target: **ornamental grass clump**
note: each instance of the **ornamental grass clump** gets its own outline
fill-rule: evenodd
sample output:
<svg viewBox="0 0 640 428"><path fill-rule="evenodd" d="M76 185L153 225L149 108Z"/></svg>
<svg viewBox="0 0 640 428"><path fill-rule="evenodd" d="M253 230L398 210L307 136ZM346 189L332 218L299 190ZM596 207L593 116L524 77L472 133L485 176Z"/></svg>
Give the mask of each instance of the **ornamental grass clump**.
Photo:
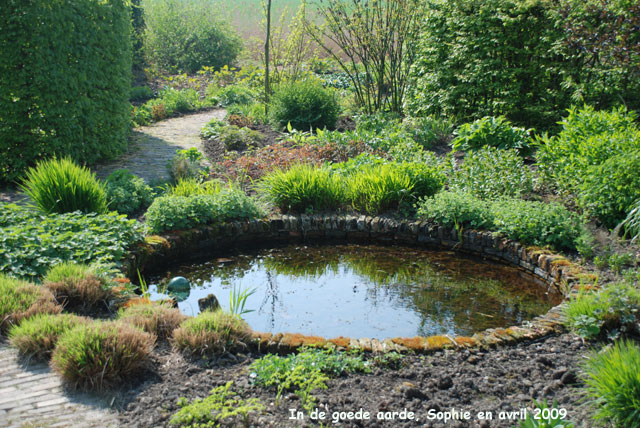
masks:
<svg viewBox="0 0 640 428"><path fill-rule="evenodd" d="M121 310L118 315L118 319L123 322L133 325L140 328L149 333L155 334L160 339L164 339L169 338L174 330L179 327L181 323L187 319L187 316L183 315L179 309L170 307L166 304L156 303L142 304L130 306Z"/></svg>
<svg viewBox="0 0 640 428"><path fill-rule="evenodd" d="M252 331L246 322L236 315L225 312L221 310L207 311L201 313L196 317L184 321L179 328L173 331L173 337L172 341L175 348L181 351L196 354L208 354L221 353L239 348L245 348L252 337Z"/></svg>
<svg viewBox="0 0 640 428"><path fill-rule="evenodd" d="M412 181L410 176L405 171L393 164L385 164L364 168L349 177L347 181L347 196L352 205L355 210L372 214L377 214L390 209L398 208L402 202L409 201L415 184Z"/></svg>
<svg viewBox="0 0 640 428"><path fill-rule="evenodd" d="M9 335L10 344L17 349L22 356L39 360L48 360L56 344L59 337L67 331L79 325L91 322L88 318L78 316L71 314L39 314L25 320L18 325L11 328Z"/></svg>
<svg viewBox="0 0 640 428"><path fill-rule="evenodd" d="M107 212L107 194L104 186L88 168L78 165L70 158L54 159L39 162L36 167L29 169L26 173L26 177L20 187L33 201L36 207L46 214L57 213L65 213L77 211L88 213L92 212L102 214Z"/></svg>
<svg viewBox="0 0 640 428"><path fill-rule="evenodd" d="M62 307L56 303L54 296L46 289L25 281L14 279L0 273L0 334L6 333L11 326L19 324L22 320L38 314L56 314L62 312Z"/></svg>
<svg viewBox="0 0 640 428"><path fill-rule="evenodd" d="M77 388L91 390L102 390L117 386L130 379L138 373L146 366L156 340L155 336L125 323L109 321L111 322L96 322L80 325L67 331L60 337L52 355L51 362L52 368L69 384Z"/></svg>
<svg viewBox="0 0 640 428"><path fill-rule="evenodd" d="M54 294L56 300L63 306L66 311L76 312L84 314L91 314L109 309L112 302L117 296L113 286L101 275L96 272L95 268L87 265L66 262L55 266L47 272L42 285Z"/></svg>
<svg viewBox="0 0 640 428"><path fill-rule="evenodd" d="M632 341L619 341L610 348L595 354L583 365L584 373L581 379L585 382L584 394L590 401L595 412L594 417L596 421L612 425L619 428L636 427L640 426L640 348Z"/></svg>

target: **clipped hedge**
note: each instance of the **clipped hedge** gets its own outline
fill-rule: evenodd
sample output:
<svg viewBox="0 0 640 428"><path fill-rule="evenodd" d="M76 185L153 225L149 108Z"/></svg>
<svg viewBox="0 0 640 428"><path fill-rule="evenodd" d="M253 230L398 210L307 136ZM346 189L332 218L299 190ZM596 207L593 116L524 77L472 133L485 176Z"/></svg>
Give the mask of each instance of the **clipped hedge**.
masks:
<svg viewBox="0 0 640 428"><path fill-rule="evenodd" d="M0 85L0 181L10 181L19 177L22 171L36 161L54 155L68 155L78 161L93 163L101 159L114 158L126 149L130 116L129 98L131 66L131 13L127 0L78 0L71 2L64 0L5 0L0 11Z"/></svg>

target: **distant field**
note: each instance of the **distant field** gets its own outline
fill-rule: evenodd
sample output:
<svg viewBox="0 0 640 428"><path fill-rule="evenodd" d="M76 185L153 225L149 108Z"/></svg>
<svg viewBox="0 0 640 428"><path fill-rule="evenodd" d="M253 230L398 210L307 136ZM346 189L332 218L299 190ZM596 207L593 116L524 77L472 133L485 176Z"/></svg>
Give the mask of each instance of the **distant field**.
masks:
<svg viewBox="0 0 640 428"><path fill-rule="evenodd" d="M213 4L220 7L224 12L229 14L230 20L244 38L262 35L264 30L262 29L261 22L264 18L262 0L211 0ZM300 0L272 0L272 19L279 20L282 13L286 10L288 15L292 16L296 11L301 2Z"/></svg>

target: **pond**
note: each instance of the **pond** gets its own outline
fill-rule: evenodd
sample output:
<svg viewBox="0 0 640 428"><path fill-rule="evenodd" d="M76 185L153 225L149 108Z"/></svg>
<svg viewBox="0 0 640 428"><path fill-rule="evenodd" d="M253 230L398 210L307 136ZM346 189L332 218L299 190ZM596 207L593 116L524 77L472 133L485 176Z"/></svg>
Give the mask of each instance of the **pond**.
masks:
<svg viewBox="0 0 640 428"><path fill-rule="evenodd" d="M362 245L306 246L293 245L284 247L240 252L170 269L162 277L150 278L152 299L167 297L166 284L171 277L184 276L191 282L191 290L178 297L180 310L189 316L199 313L198 300L214 293L224 309L228 309L231 289L256 289L247 300L245 308L254 310L242 316L255 331L300 333L330 338L340 336L378 338L442 335L470 335L483 329L512 326L545 313L562 300L561 294L548 292L547 287L519 269L449 251L435 251L410 247Z"/></svg>

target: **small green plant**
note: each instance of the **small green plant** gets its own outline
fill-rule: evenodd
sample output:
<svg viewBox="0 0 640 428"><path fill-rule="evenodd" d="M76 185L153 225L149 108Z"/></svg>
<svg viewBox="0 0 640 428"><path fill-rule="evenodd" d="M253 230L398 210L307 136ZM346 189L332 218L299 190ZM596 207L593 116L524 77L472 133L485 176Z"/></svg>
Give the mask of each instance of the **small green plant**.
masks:
<svg viewBox="0 0 640 428"><path fill-rule="evenodd" d="M349 177L347 181L347 196L354 209L375 215L387 210L397 208L404 202L410 202L411 197L414 185L412 182L411 177L399 168L392 164L385 164L368 168L364 168Z"/></svg>
<svg viewBox="0 0 640 428"><path fill-rule="evenodd" d="M588 230L586 228L582 228L580 234L576 240L576 249L582 258L586 260L591 260L594 256L594 251L597 244L596 240L592 233Z"/></svg>
<svg viewBox="0 0 640 428"><path fill-rule="evenodd" d="M395 370L399 370L403 366L404 362L404 355L394 351L380 354L376 354L373 358L373 364L379 367L387 369Z"/></svg>
<svg viewBox="0 0 640 428"><path fill-rule="evenodd" d="M430 198L426 198L418 203L417 215L421 218L446 227L460 227L476 229L490 229L494 228L493 219L491 215L489 203L481 200L467 193L457 192L441 192Z"/></svg>
<svg viewBox="0 0 640 428"><path fill-rule="evenodd" d="M616 253L612 253L608 258L608 264L614 273L619 274L622 272L623 267L628 266L632 264L634 260L634 255L629 253L620 254Z"/></svg>
<svg viewBox="0 0 640 428"><path fill-rule="evenodd" d="M454 151L474 151L486 146L491 146L500 149L515 149L523 156L531 153L530 142L530 136L531 130L527 130L523 128L515 127L503 116L495 117L486 116L471 123L464 124L457 129L455 133L456 137L451 144Z"/></svg>
<svg viewBox="0 0 640 428"><path fill-rule="evenodd" d="M241 316L250 312L254 312L254 310L248 309L245 308L247 299L257 291L257 288L249 289L242 289L238 286L239 287L234 286L230 292L229 299L229 312L236 315Z"/></svg>
<svg viewBox="0 0 640 428"><path fill-rule="evenodd" d="M118 169L109 175L106 180L106 193L109 209L125 215L132 216L146 209L152 203L154 196L154 192L152 188L146 184L142 178L136 176L125 169Z"/></svg>
<svg viewBox="0 0 640 428"><path fill-rule="evenodd" d="M252 337L252 329L237 315L225 312L221 310L201 312L197 317L188 319L182 323L180 327L173 331L172 343L176 349L193 354L206 354L221 353L239 348L246 347Z"/></svg>
<svg viewBox="0 0 640 428"><path fill-rule="evenodd" d="M276 169L262 178L259 188L268 200L284 212L304 213L315 210L333 210L343 205L345 201L343 182L337 175L325 168L317 168L310 165L299 164L291 167L287 170Z"/></svg>
<svg viewBox="0 0 640 428"><path fill-rule="evenodd" d="M119 322L96 322L81 324L72 329L68 330L60 336L52 355L52 368L68 383L78 388L101 390L120 385L137 374L147 363L154 346L156 337L135 327Z"/></svg>
<svg viewBox="0 0 640 428"><path fill-rule="evenodd" d="M167 188L166 195L169 196L178 196L187 197L197 195L217 195L223 188L219 181L207 181L203 182L195 178L179 179L176 184Z"/></svg>
<svg viewBox="0 0 640 428"><path fill-rule="evenodd" d="M210 395L203 399L196 399L190 405L186 400L182 400L179 404L182 408L170 420L169 425L180 428L194 428L228 426L249 426L250 418L251 414L260 412L265 409L258 399L252 398L245 400L230 391L233 382L229 381L223 386L217 387L210 391Z"/></svg>
<svg viewBox="0 0 640 428"><path fill-rule="evenodd" d="M625 236L630 237L632 242L634 242L640 238L640 199L635 202L632 208L625 219L621 224L621 226L624 230Z"/></svg>
<svg viewBox="0 0 640 428"><path fill-rule="evenodd" d="M603 270L607 268L608 266L608 258L606 257L596 256L593 261L595 265L598 270Z"/></svg>
<svg viewBox="0 0 640 428"><path fill-rule="evenodd" d="M38 314L56 314L62 312L62 307L56 303L53 295L47 290L28 282L12 278L4 274L0 273L0 334L4 334L11 326L19 324L22 320Z"/></svg>
<svg viewBox="0 0 640 428"><path fill-rule="evenodd" d="M335 126L340 109L338 101L333 91L324 88L321 82L310 80L304 80L280 86L272 99L273 104L270 110L271 119L280 129L285 129L289 123L297 130L307 130L319 128L331 128Z"/></svg>
<svg viewBox="0 0 640 428"><path fill-rule="evenodd" d="M129 96L130 101L146 101L154 96L154 92L150 87L146 86L135 86L131 88L130 94L130 98Z"/></svg>
<svg viewBox="0 0 640 428"><path fill-rule="evenodd" d="M259 98L259 94L253 89L246 85L236 84L221 87L214 83L212 83L207 88L207 97L214 99L217 105L221 107L227 107L240 104L241 105L251 105Z"/></svg>
<svg viewBox="0 0 640 428"><path fill-rule="evenodd" d="M48 360L57 342L59 336L78 325L89 322L89 319L71 314L38 314L30 318L11 328L9 332L9 339L12 346L18 349L21 355L28 358L34 358L40 360Z"/></svg>
<svg viewBox="0 0 640 428"><path fill-rule="evenodd" d="M95 174L85 167L78 166L71 158L54 159L39 162L35 167L28 170L25 178L20 187L31 199L37 208L44 213L65 213L79 211L86 213L94 212L100 214L107 212L107 198L105 189L103 184L95 178Z"/></svg>
<svg viewBox="0 0 640 428"><path fill-rule="evenodd" d="M520 422L519 428L572 428L576 425L572 422L566 421L567 413L566 409L558 408L558 403L554 402L553 406L549 406L546 399L541 402L534 401L534 410L531 412L527 412L527 418L523 421Z"/></svg>
<svg viewBox="0 0 640 428"><path fill-rule="evenodd" d="M245 127L241 128L234 125L231 125L221 128L217 137L224 145L227 150L232 151L230 150L240 151L261 146L264 140L264 136L259 132Z"/></svg>
<svg viewBox="0 0 640 428"><path fill-rule="evenodd" d="M199 152L197 148L193 147L193 148L182 150L177 150L175 157L168 161L167 165L170 175L175 182L182 180L199 178L202 174L203 168L201 162L203 156L201 152Z"/></svg>
<svg viewBox="0 0 640 428"><path fill-rule="evenodd" d="M640 396L640 349L635 343L628 341L618 341L613 346L598 353L594 353L586 362L583 367L584 372L582 379L586 385L583 391L594 411L594 417L597 422L610 423L619 428L634 427L640 426L640 416L638 400Z"/></svg>
<svg viewBox="0 0 640 428"><path fill-rule="evenodd" d="M217 138L220 134L221 129L228 125L226 123L215 118L214 118L206 124L200 131L200 136L204 139L212 139Z"/></svg>
<svg viewBox="0 0 640 428"><path fill-rule="evenodd" d="M454 128L453 122L449 119L444 117L426 116L427 117L407 118L402 122L403 128L411 135L414 140L424 148L428 149L437 144L445 142L453 134Z"/></svg>

